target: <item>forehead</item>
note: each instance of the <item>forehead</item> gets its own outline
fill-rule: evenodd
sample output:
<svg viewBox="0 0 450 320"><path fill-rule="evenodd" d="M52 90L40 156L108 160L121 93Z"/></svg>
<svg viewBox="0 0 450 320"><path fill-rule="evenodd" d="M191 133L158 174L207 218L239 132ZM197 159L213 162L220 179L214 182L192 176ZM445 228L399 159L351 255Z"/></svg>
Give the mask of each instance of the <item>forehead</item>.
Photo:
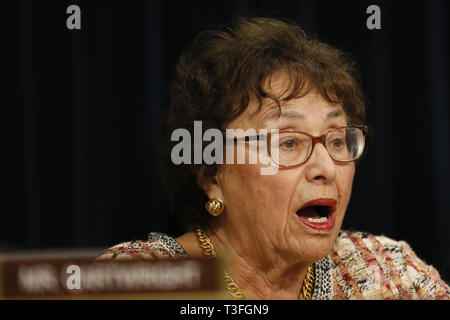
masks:
<svg viewBox="0 0 450 320"><path fill-rule="evenodd" d="M302 130L308 128L316 128L323 130L331 126L341 126L346 125L347 121L344 111L341 105L328 102L322 97L320 102L315 99L309 99L306 95L305 97L293 99L288 101L280 101L280 108L272 100L264 102L259 110L256 103L250 104L247 110L230 124L229 128L243 128L247 129L252 128L256 129L261 128L273 128L290 127Z"/></svg>
<svg viewBox="0 0 450 320"><path fill-rule="evenodd" d="M266 99L259 108L253 104L249 110L248 117L246 122L251 126L263 127L287 124L295 126L304 124L319 125L325 124L333 122L338 122L343 125L346 121L346 117L341 104L331 102L325 99L321 94L314 90L312 90L304 96L287 100L281 100L279 107L272 99Z"/></svg>
<svg viewBox="0 0 450 320"><path fill-rule="evenodd" d="M291 93L291 84L287 77L282 73L277 73L268 78L264 84L264 89L269 97L263 98L259 101L256 97L252 97L246 110L233 122L231 126L236 126L252 128L259 127L265 127L274 123L285 122L295 122L300 123L313 120L314 121L327 122L333 120L341 120L346 121L346 116L341 104L332 102L325 98L317 89L306 84L299 97L288 97ZM277 98L279 105L275 101Z"/></svg>
<svg viewBox="0 0 450 320"><path fill-rule="evenodd" d="M324 120L331 120L342 117L345 117L343 109L340 105L311 105L305 106L304 104L294 105L283 105L275 107L269 108L267 112L262 112L264 115L264 121L291 120L306 120L310 116L318 117Z"/></svg>

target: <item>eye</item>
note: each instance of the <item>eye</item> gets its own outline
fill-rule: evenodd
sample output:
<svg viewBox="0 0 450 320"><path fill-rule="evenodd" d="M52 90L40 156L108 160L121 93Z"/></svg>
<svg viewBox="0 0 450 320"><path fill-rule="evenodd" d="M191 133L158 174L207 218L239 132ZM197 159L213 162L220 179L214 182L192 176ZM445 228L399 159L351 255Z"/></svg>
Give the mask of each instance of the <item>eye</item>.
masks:
<svg viewBox="0 0 450 320"><path fill-rule="evenodd" d="M309 137L301 135L302 134L294 134L284 135L284 134L280 136L279 144L280 150L291 151L299 151L304 149L307 148L310 143L310 141Z"/></svg>
<svg viewBox="0 0 450 320"><path fill-rule="evenodd" d="M291 140L287 140L281 143L281 147L282 146L286 148L294 148L296 145L296 141L293 139L289 139Z"/></svg>
<svg viewBox="0 0 450 320"><path fill-rule="evenodd" d="M298 149L302 147L302 141L296 134L292 134L286 135L288 134L283 134L280 136L279 145L280 149L285 150L291 150Z"/></svg>
<svg viewBox="0 0 450 320"><path fill-rule="evenodd" d="M344 139L338 138L336 138L331 141L331 145L334 149L338 149L343 147L345 144L345 143Z"/></svg>

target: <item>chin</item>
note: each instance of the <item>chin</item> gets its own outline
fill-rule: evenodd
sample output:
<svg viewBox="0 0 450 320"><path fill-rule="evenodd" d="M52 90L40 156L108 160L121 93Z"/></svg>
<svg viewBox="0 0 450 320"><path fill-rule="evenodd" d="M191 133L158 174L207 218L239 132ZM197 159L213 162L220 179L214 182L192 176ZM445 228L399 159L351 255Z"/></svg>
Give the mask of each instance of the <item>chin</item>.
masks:
<svg viewBox="0 0 450 320"><path fill-rule="evenodd" d="M316 261L321 259L328 255L331 251L335 237L334 239L331 234L324 237L318 239L318 238L311 239L311 241L305 241L306 246L303 250L303 257L311 261Z"/></svg>
<svg viewBox="0 0 450 320"><path fill-rule="evenodd" d="M311 261L316 261L321 259L328 255L331 251L335 240L340 229L334 229L329 232L325 233L315 233L305 232L298 236L299 239L303 239L298 243L296 243L296 247L295 251L296 259Z"/></svg>

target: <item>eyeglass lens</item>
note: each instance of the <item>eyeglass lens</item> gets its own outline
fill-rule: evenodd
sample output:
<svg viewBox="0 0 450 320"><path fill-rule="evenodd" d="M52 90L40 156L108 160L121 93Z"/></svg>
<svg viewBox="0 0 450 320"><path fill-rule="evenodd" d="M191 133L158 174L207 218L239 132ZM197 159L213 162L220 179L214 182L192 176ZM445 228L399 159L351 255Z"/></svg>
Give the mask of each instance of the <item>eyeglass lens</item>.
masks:
<svg viewBox="0 0 450 320"><path fill-rule="evenodd" d="M310 156L313 146L313 142L311 137L305 134L298 132L282 132L272 136L270 144L272 149L271 155L272 159L276 155L278 159L273 159L277 163L284 166L290 166L300 164L306 161ZM364 146L364 135L361 129L350 127L333 129L326 136L324 143L325 147L332 158L337 161L352 161L358 158L362 153ZM278 147L278 152L273 152L273 147Z"/></svg>

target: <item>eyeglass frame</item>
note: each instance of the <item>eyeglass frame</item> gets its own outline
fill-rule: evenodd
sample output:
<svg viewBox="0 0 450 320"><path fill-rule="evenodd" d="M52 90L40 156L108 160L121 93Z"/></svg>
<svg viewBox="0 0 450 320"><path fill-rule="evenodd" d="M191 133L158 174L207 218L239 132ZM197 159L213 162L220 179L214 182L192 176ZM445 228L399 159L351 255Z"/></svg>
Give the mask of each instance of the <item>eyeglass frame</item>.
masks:
<svg viewBox="0 0 450 320"><path fill-rule="evenodd" d="M288 165L276 164L280 167L285 168L294 168L299 166L307 162L311 156L314 150L315 145L320 142L325 148L332 159L337 162L349 162L358 160L362 155L364 153L366 138L368 131L368 127L364 125L348 125L346 126L339 127L328 130L320 136L315 136L305 132L299 130L295 130L289 129L279 131L279 133L291 132L292 133L300 133L305 135L312 139L312 146L308 155L304 161L298 164L292 165ZM348 128L356 128L361 130L363 135L363 146L362 151L357 158L350 160L336 160L330 153L324 142L327 136L332 132L336 130L342 129L346 129ZM249 136L228 138L227 137L226 141L235 142L239 142L258 141L263 139L261 138L269 138L266 140L271 141L272 132L266 134ZM270 150L272 149L269 146L268 150L270 158L273 160Z"/></svg>

